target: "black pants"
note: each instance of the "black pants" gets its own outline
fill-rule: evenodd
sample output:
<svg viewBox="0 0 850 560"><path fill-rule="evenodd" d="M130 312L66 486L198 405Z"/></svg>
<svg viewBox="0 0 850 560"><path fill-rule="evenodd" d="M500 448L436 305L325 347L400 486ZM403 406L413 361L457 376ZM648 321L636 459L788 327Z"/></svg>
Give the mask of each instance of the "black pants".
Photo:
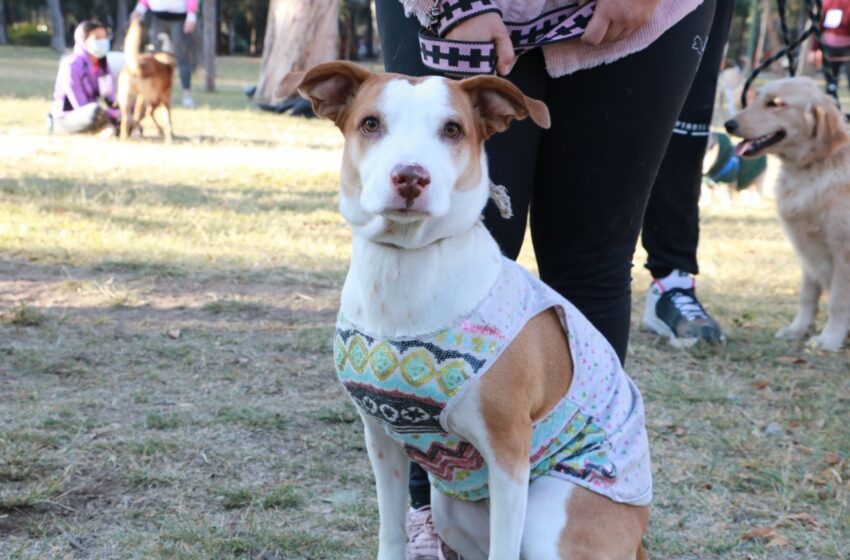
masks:
<svg viewBox="0 0 850 560"><path fill-rule="evenodd" d="M674 269L684 270L692 274L698 274L697 251L699 236L699 211L698 204L702 179L702 163L706 150L716 95L716 89L735 4L734 0L717 0L714 20L700 65L660 167L650 196L643 223L642 242L648 256L646 265L655 279L665 277Z"/></svg>
<svg viewBox="0 0 850 560"><path fill-rule="evenodd" d="M505 221L491 204L485 211L485 222L507 256L515 259L520 251L528 219L541 278L577 306L611 343L622 361L625 356L629 332L632 259L652 184L703 53L693 48L696 36L706 38L713 17L715 1L708 0L648 48L616 62L555 79L548 76L540 49L520 57L508 78L527 95L547 102L552 118L552 128L544 132L528 120L516 123L507 132L494 136L486 144L492 180L509 188L515 217ZM398 0L377 0L377 16L387 70L418 76L429 73L419 60L416 20L405 18ZM423 471L413 464L410 487L414 508L429 503L429 486Z"/></svg>
<svg viewBox="0 0 850 560"><path fill-rule="evenodd" d="M828 64L831 70L831 75L824 72L827 83L827 92L831 94L837 93L842 70L843 68L847 74L848 80L848 84L850 84L850 47L839 48L829 47L825 45L822 47L824 58L824 64Z"/></svg>

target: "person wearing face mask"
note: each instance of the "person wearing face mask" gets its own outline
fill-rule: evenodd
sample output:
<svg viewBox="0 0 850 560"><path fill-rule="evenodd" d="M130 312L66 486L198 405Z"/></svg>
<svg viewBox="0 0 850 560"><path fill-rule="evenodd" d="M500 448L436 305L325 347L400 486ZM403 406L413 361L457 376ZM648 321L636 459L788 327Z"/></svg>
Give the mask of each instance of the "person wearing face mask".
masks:
<svg viewBox="0 0 850 560"><path fill-rule="evenodd" d="M52 108L48 120L48 126L51 132L70 133L97 132L103 130L115 129L119 120L119 111L115 107L115 83L107 64L106 56L111 47L106 27L98 21L87 20L79 23L74 34L75 44L74 51L61 60L55 85ZM100 99L105 101L106 106L101 105Z"/></svg>

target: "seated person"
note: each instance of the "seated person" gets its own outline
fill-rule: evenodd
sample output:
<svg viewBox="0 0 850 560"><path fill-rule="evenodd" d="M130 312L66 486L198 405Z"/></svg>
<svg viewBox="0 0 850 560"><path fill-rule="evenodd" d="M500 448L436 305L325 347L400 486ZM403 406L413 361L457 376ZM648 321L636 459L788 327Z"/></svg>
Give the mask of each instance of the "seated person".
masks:
<svg viewBox="0 0 850 560"><path fill-rule="evenodd" d="M61 60L55 86L51 111L48 120L48 126L51 132L68 133L99 132L110 127L114 130L119 120L119 111L114 107L115 83L107 64L106 55L110 48L110 43L105 25L91 19L79 23L74 33L75 45L73 52ZM103 98L108 106L103 108L98 101Z"/></svg>

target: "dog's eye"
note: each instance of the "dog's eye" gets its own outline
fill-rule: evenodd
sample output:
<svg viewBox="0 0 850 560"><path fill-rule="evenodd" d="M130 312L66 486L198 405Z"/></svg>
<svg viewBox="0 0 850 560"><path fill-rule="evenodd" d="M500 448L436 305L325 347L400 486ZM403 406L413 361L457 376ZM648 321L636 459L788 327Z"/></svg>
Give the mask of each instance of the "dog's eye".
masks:
<svg viewBox="0 0 850 560"><path fill-rule="evenodd" d="M369 133L373 133L377 132L380 128L380 122L377 118L373 117L368 117L363 120L361 125L361 129L365 132Z"/></svg>
<svg viewBox="0 0 850 560"><path fill-rule="evenodd" d="M462 130L459 124L455 122L449 122L444 125L443 131L443 135L448 138L453 139L459 138L462 133Z"/></svg>
<svg viewBox="0 0 850 560"><path fill-rule="evenodd" d="M775 97L770 99L767 101L767 106L773 108L783 107L786 104L779 97Z"/></svg>

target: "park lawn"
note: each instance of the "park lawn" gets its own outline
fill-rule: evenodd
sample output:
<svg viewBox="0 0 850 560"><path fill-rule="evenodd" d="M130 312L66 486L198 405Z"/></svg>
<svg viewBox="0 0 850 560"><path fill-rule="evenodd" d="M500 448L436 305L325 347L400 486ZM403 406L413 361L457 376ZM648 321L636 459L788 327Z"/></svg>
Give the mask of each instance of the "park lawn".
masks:
<svg viewBox="0 0 850 560"><path fill-rule="evenodd" d="M0 546L0 558L364 559L376 553L377 515L372 477L355 412L336 384L331 357L331 340L339 291L347 266L351 233L335 210L341 138L331 124L263 113L248 107L240 88L257 77L258 61L244 58L220 59L219 94L196 93L197 110L175 109L176 143L168 148L151 136L125 144L96 138L49 137L42 126L57 60L48 50L0 47ZM760 207L709 208L704 212L700 288L705 304L722 321L729 339L725 347L676 351L638 328L648 274L635 267L634 334L626 367L645 395L657 493L646 543L654 559L834 559L850 557L850 351L826 355L772 337L793 316L799 269L768 200ZM742 539L753 528L775 529L766 538ZM520 260L534 267L528 246Z"/></svg>

